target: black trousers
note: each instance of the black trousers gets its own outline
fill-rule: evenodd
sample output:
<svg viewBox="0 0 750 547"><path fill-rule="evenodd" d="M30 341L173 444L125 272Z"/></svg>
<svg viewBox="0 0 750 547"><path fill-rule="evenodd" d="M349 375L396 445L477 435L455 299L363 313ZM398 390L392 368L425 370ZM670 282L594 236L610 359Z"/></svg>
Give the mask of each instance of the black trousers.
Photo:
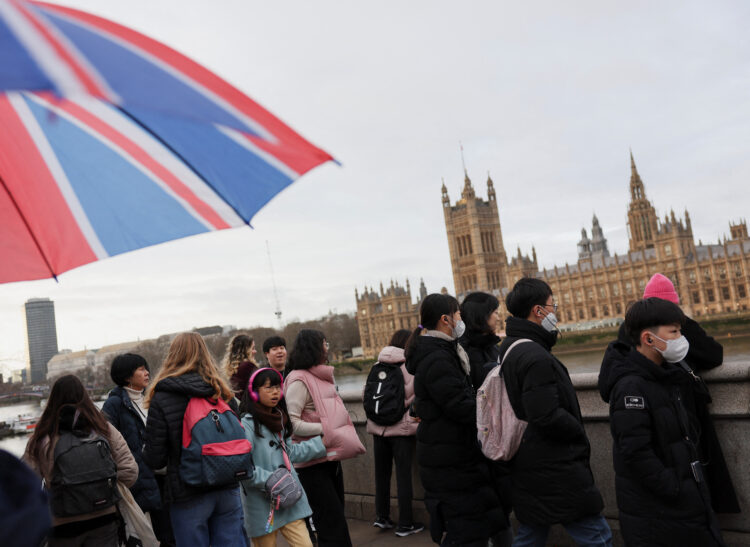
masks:
<svg viewBox="0 0 750 547"><path fill-rule="evenodd" d="M344 489L342 468L339 461L324 462L297 470L301 482L312 510L312 519L317 535L318 547L348 547L352 546L344 511Z"/></svg>
<svg viewBox="0 0 750 547"><path fill-rule="evenodd" d="M393 461L395 461L399 513L398 524L402 526L409 526L413 524L412 500L412 464L415 447L415 438L411 436L400 436L388 437L373 435L375 471L375 501L377 516L381 518L390 517L390 485Z"/></svg>
<svg viewBox="0 0 750 547"><path fill-rule="evenodd" d="M165 504L161 510L151 511L150 514L154 534L159 541L161 547L172 547L176 545L172 528L168 507ZM165 500L165 475L154 474L161 495L161 499Z"/></svg>

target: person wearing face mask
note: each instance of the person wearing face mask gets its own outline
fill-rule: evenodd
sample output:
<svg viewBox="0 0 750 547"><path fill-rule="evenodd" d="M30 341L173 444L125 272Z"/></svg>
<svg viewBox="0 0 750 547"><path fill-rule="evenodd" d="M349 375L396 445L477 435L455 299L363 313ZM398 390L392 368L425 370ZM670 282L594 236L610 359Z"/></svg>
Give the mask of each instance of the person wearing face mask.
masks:
<svg viewBox="0 0 750 547"><path fill-rule="evenodd" d="M420 477L425 491L425 506L430 515L430 531L433 541L444 546L463 546L486 547L488 540L499 532L505 520L488 467L477 443L476 416L476 398L471 382L469 358L458 342L465 329L456 299L446 294L430 294L423 299L420 308L420 324L412 333L405 347L406 369L414 377L415 411L421 420L416 433L417 442L416 451Z"/></svg>
<svg viewBox="0 0 750 547"><path fill-rule="evenodd" d="M618 341L612 343L606 351L599 379L601 397L610 404L610 426L613 438L613 455L621 532L627 545L652 546L669 546L673 545L710 547L724 545L713 510L697 446L699 432L693 426L687 409L693 404L692 378L678 364L688 355L690 344L680 330L687 318L676 304L660 298L647 298L633 304L626 313L624 327L635 346L627 346Z"/></svg>
<svg viewBox="0 0 750 547"><path fill-rule="evenodd" d="M601 514L603 500L595 484L590 467L590 445L584 428L577 396L566 367L550 352L558 337L555 302L549 285L540 279L524 278L518 281L506 298L506 308L513 315L506 320L506 338L500 346L501 360L515 341L524 339L531 342L517 344L503 363L503 373L509 401L517 417L528 422L520 447L510 463L513 509L520 524L512 546L544 546L551 525L561 523L579 546L610 546L612 541L611 530Z"/></svg>
<svg viewBox="0 0 750 547"><path fill-rule="evenodd" d="M696 321L686 316L681 331L689 345L687 353L680 362L680 366L692 381L685 384L686 392L683 399L692 427L697 431L699 456L704 465L704 472L711 497L712 507L716 513L740 513L740 508L736 493L708 407L711 402L711 396L705 383L697 376L700 372L718 367L723 363L723 346L706 333ZM679 306L680 299L670 279L662 274L656 272L645 286L643 299L654 297L669 301ZM630 337L623 322L618 333L618 344L612 344L609 356L620 354L620 359L636 344ZM604 360L600 373L605 382L610 367L605 366L608 360Z"/></svg>

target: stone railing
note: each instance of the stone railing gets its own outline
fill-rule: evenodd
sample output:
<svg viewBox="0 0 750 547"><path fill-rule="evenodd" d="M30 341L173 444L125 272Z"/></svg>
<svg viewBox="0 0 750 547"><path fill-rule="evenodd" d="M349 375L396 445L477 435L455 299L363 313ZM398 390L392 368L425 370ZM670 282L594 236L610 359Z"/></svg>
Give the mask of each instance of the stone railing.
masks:
<svg viewBox="0 0 750 547"><path fill-rule="evenodd" d="M750 471L750 363L731 363L701 375L709 386L713 400L711 411L742 510L739 515L719 515L726 543L731 546L750 545ZM604 514L613 528L617 545L622 545L617 518L612 459L612 442L608 420L608 405L601 400L597 385L597 373L578 373L571 376L578 395L587 433L592 446L591 465L596 482L605 500ZM372 437L365 432L365 419L360 391L348 391L341 394L361 438L368 451L366 455L343 462L348 517L370 520L375 518L374 497L374 468L372 456ZM415 464L413 474L415 518L428 522L428 517L422 504L423 492ZM549 540L556 545L572 545L561 530L554 529ZM395 499L396 491L394 477L391 489L393 518L399 514Z"/></svg>

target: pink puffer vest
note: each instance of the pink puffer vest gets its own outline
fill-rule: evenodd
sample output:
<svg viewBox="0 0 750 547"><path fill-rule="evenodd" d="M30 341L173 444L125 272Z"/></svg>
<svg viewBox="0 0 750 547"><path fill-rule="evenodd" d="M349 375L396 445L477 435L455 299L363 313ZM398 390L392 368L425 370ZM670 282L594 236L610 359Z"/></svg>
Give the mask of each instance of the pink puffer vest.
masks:
<svg viewBox="0 0 750 547"><path fill-rule="evenodd" d="M285 379L285 389L297 380L304 383L316 409L312 412L303 409L300 419L306 422L321 423L323 430L323 442L327 451L326 457L295 465L296 469L327 461L337 461L352 458L366 452L357 434L348 412L336 390L333 374L334 367L327 365L316 365L307 370L292 370ZM293 439L298 442L307 438L294 436Z"/></svg>
<svg viewBox="0 0 750 547"><path fill-rule="evenodd" d="M397 436L415 436L418 425L418 422L412 418L407 410L400 421L390 426L383 426L375 423L368 419L366 429L367 433L386 437ZM404 363L405 359L403 349L392 346L387 346L381 350L378 358L378 362L391 364ZM405 406L408 409L414 399L414 377L406 370L405 363L400 366L404 378L405 390Z"/></svg>

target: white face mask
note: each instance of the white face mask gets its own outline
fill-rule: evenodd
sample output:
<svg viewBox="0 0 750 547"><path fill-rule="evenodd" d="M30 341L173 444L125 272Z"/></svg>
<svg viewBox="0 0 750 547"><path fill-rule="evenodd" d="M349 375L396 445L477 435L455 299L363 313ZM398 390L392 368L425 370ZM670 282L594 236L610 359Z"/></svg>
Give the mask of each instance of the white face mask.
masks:
<svg viewBox="0 0 750 547"><path fill-rule="evenodd" d="M457 322L456 320L452 328L452 332L451 336L455 339L459 338L464 335L465 329L465 325L463 321L459 319Z"/></svg>
<svg viewBox="0 0 750 547"><path fill-rule="evenodd" d="M541 326L551 333L557 330L557 326L558 320L554 312L550 312L542 319Z"/></svg>
<svg viewBox="0 0 750 547"><path fill-rule="evenodd" d="M684 359L689 350L689 343L685 336L683 335L676 339L665 340L653 334L653 336L666 344L666 348L662 350L654 346L657 351L662 354L663 358L670 363L676 363Z"/></svg>

